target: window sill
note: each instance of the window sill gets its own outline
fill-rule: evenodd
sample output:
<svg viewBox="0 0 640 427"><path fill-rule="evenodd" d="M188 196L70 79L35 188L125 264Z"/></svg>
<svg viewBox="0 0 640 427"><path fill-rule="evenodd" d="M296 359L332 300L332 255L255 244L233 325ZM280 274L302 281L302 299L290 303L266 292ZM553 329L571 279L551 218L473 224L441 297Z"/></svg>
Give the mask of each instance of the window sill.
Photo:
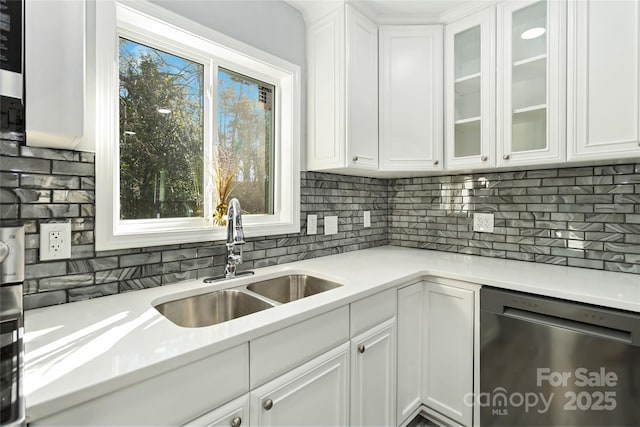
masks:
<svg viewBox="0 0 640 427"><path fill-rule="evenodd" d="M226 226L213 226L203 220L194 220L190 226L180 225L174 220L168 220L162 225L155 223L151 228L148 221L132 221L128 224L121 225L114 233L106 233L104 228L96 228L96 251L102 251L179 244L226 240ZM245 237L249 239L256 237L294 233L300 233L299 220L290 223L276 222L253 222L243 218L243 226Z"/></svg>

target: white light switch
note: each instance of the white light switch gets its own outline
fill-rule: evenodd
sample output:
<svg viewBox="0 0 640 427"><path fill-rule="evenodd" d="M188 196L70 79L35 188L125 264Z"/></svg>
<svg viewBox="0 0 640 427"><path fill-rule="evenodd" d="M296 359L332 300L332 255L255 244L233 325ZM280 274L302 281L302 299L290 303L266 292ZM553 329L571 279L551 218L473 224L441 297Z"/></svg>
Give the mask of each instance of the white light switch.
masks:
<svg viewBox="0 0 640 427"><path fill-rule="evenodd" d="M55 222L53 223L44 223L40 224L40 260L49 260L68 259L71 255L71 226L70 222Z"/></svg>
<svg viewBox="0 0 640 427"><path fill-rule="evenodd" d="M313 235L317 234L317 215L313 214L313 215L309 214L308 216L307 214L307 235Z"/></svg>
<svg viewBox="0 0 640 427"><path fill-rule="evenodd" d="M364 211L364 227L371 227L371 220L370 211Z"/></svg>
<svg viewBox="0 0 640 427"><path fill-rule="evenodd" d="M336 216L325 216L324 221L324 234L327 235L337 234L338 232L338 217Z"/></svg>

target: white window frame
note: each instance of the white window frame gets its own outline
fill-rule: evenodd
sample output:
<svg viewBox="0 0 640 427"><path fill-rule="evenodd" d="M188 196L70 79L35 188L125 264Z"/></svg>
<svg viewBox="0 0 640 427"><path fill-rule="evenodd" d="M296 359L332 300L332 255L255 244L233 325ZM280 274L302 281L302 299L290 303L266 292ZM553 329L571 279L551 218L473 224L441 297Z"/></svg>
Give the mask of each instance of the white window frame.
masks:
<svg viewBox="0 0 640 427"><path fill-rule="evenodd" d="M300 231L300 157L299 152L300 130L300 67L224 35L157 6L141 0L125 1L101 0L96 3L96 215L95 243L97 251L219 240L226 238L226 228L213 225L211 220L213 187L212 180L205 178L205 195L204 218L181 218L120 220L119 149L119 98L118 40L121 35L205 65L205 103L215 112L217 100L217 70L219 66L262 80L276 86L275 107L274 215L244 215L243 224L247 237L295 233ZM217 129L216 114L211 114L213 122L204 121L205 141L212 141ZM212 147L204 143L204 165L211 165Z"/></svg>

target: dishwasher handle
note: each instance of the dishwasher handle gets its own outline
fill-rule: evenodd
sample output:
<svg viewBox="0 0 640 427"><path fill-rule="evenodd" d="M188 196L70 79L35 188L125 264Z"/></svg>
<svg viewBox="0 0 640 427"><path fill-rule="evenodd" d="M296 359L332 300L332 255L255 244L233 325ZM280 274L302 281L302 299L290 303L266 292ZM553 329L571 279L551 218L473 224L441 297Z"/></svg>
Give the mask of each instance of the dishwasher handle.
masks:
<svg viewBox="0 0 640 427"><path fill-rule="evenodd" d="M549 297L483 286L480 291L480 311L546 325L554 326L629 344L640 347L640 313L631 312Z"/></svg>
<svg viewBox="0 0 640 427"><path fill-rule="evenodd" d="M571 330L577 332L602 338L622 342L628 344L632 344L632 335L630 331L625 331L572 320L523 310L509 307L504 307L503 314L507 317L548 326Z"/></svg>

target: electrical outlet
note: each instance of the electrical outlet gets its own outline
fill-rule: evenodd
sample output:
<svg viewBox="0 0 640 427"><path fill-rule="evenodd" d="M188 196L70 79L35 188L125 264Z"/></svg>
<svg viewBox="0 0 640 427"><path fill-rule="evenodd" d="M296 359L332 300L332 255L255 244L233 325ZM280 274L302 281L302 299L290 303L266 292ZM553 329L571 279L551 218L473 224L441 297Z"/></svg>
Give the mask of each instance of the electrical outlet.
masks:
<svg viewBox="0 0 640 427"><path fill-rule="evenodd" d="M371 227L371 220L370 211L364 211L364 214L363 225L366 229L366 227Z"/></svg>
<svg viewBox="0 0 640 427"><path fill-rule="evenodd" d="M494 214L488 213L473 213L473 231L479 232L494 233Z"/></svg>
<svg viewBox="0 0 640 427"><path fill-rule="evenodd" d="M338 230L338 217L336 216L325 216L324 221L324 234L327 235L337 234Z"/></svg>
<svg viewBox="0 0 640 427"><path fill-rule="evenodd" d="M53 223L44 223L40 224L40 261L49 260L68 259L71 255L71 226L70 222L55 222Z"/></svg>
<svg viewBox="0 0 640 427"><path fill-rule="evenodd" d="M313 214L308 214L307 217L307 235L313 235L317 234L317 215Z"/></svg>

